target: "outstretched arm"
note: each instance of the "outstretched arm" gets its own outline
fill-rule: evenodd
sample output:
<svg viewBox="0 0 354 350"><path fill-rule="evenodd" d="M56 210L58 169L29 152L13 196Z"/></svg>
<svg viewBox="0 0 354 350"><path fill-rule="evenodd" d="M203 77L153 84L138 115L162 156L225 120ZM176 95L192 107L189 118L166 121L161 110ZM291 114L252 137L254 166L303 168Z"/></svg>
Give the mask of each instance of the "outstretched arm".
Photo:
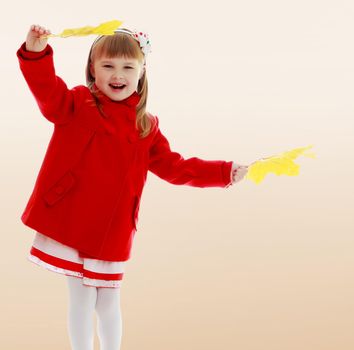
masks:
<svg viewBox="0 0 354 350"><path fill-rule="evenodd" d="M186 159L179 153L171 150L170 145L167 139L162 133L159 127L159 120L155 116L157 130L155 134L149 154L149 170L164 180L176 185L187 185L197 187L228 187L232 184L233 180L231 175L233 162L220 160L205 160L195 157Z"/></svg>

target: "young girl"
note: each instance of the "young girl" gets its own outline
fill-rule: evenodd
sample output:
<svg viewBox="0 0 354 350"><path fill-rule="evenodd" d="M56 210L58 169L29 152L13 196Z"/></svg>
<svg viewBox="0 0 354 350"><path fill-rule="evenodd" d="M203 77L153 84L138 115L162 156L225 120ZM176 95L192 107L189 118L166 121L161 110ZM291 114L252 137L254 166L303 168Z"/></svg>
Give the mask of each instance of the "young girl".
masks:
<svg viewBox="0 0 354 350"><path fill-rule="evenodd" d="M72 350L93 350L93 324L92 313L96 310L98 323L98 335L102 350L119 350L121 341L122 325L120 306L120 285L123 278L125 262L129 259L134 236L137 230L139 205L148 170L172 184L200 187L227 187L240 181L246 175L248 167L231 161L205 160L195 157L185 159L178 153L171 150L169 143L160 130L159 119L146 111L148 88L146 69L146 56L151 51L147 34L126 29L117 29L114 35L100 36L95 40L90 50L86 70L87 86L79 85L69 90L61 78L56 75L53 63L53 51L46 38L50 31L38 25L32 25L25 41L17 51L17 55L22 73L44 117L53 124L54 130L32 192L21 218L22 222L36 231L28 259L42 267L67 276L69 295L68 328Z"/></svg>

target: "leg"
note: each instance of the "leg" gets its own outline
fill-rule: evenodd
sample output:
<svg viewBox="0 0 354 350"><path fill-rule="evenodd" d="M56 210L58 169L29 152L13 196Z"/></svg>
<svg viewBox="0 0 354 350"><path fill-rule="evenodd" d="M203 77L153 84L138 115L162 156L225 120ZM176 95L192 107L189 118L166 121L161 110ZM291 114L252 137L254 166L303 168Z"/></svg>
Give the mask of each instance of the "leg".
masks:
<svg viewBox="0 0 354 350"><path fill-rule="evenodd" d="M72 350L94 350L94 337L93 314L97 298L97 288L95 287L87 286L82 284L82 280L83 279L71 276L67 276L68 283L69 297L68 324L68 328Z"/></svg>
<svg viewBox="0 0 354 350"><path fill-rule="evenodd" d="M97 331L100 344L100 350L120 350L122 331L122 323L120 303L120 288L104 288L98 287L97 294L96 310L98 327Z"/></svg>

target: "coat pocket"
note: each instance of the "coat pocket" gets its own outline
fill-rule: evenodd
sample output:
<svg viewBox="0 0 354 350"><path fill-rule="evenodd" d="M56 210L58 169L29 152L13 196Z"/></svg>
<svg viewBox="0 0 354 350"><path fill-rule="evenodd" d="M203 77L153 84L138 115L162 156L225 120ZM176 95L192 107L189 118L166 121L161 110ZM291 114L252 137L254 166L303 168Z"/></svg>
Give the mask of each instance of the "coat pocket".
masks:
<svg viewBox="0 0 354 350"><path fill-rule="evenodd" d="M138 220L138 216L140 204L140 198L138 196L134 196L133 209L132 217L133 221L133 226L135 230L137 227Z"/></svg>
<svg viewBox="0 0 354 350"><path fill-rule="evenodd" d="M63 198L70 189L74 184L75 183L75 179L73 175L69 170L61 179L44 194L44 198L47 204L51 206L52 205L53 205L62 198Z"/></svg>

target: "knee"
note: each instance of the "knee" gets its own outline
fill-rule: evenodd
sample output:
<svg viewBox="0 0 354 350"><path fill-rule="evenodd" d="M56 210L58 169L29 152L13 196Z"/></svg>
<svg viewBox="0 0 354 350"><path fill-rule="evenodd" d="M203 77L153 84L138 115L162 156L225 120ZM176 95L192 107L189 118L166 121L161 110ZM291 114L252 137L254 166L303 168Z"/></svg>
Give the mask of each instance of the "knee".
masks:
<svg viewBox="0 0 354 350"><path fill-rule="evenodd" d="M82 279L76 277L68 276L68 285L70 301L72 305L77 307L77 308L90 306L92 308L96 304L97 296L97 288L92 286L87 286L82 284Z"/></svg>
<svg viewBox="0 0 354 350"><path fill-rule="evenodd" d="M120 308L120 293L119 288L98 288L97 291L96 311L99 313L116 312L118 308L119 310Z"/></svg>

